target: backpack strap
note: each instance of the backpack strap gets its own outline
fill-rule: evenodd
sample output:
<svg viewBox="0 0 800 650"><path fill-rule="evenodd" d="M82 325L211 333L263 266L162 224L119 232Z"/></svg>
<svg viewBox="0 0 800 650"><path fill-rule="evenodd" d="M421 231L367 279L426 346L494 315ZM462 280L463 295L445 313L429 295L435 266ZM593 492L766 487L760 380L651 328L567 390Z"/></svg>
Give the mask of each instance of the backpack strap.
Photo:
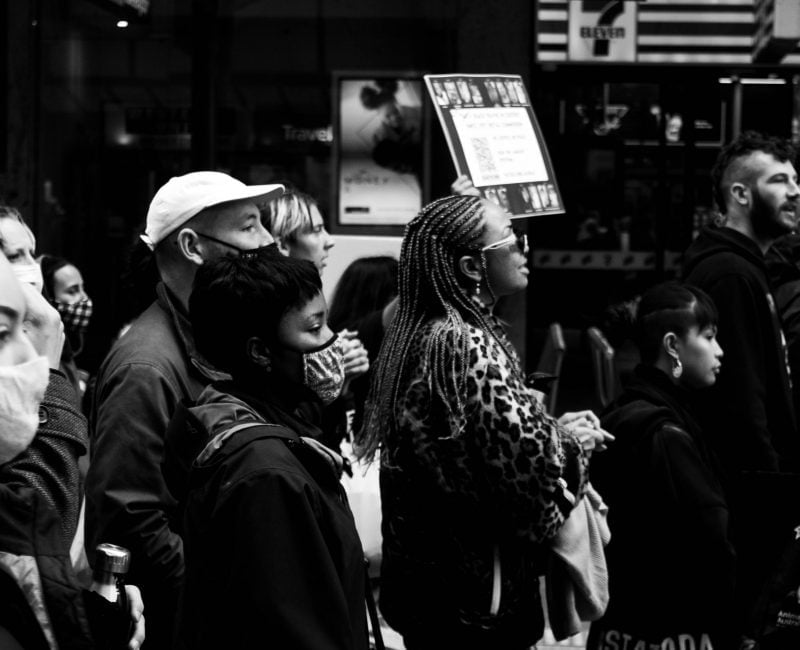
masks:
<svg viewBox="0 0 800 650"><path fill-rule="evenodd" d="M260 434L265 437L274 438L278 438L286 440L299 440L298 436L283 426L264 422L245 422L233 426L221 432L212 438L196 458L196 463L205 463L233 434L246 429L250 429L258 427L265 430Z"/></svg>

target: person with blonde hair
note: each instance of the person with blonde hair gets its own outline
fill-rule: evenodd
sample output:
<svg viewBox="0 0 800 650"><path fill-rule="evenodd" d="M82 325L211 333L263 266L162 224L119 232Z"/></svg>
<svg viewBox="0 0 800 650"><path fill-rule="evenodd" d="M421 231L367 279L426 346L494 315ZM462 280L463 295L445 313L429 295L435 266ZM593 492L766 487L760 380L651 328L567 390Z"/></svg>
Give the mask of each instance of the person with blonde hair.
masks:
<svg viewBox="0 0 800 650"><path fill-rule="evenodd" d="M317 202L313 197L295 189L273 199L268 205L266 222L265 224L283 253L291 257L310 260L322 274L329 252L336 242L328 232Z"/></svg>

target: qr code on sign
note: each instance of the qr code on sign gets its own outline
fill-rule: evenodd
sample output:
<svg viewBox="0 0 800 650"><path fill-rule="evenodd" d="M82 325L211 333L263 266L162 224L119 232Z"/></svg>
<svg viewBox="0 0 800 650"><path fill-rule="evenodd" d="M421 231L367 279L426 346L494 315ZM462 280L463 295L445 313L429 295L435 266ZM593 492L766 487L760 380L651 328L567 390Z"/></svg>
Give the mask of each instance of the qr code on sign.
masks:
<svg viewBox="0 0 800 650"><path fill-rule="evenodd" d="M484 175L497 172L492 154L486 138L472 138L471 140L473 148L476 154L479 171Z"/></svg>

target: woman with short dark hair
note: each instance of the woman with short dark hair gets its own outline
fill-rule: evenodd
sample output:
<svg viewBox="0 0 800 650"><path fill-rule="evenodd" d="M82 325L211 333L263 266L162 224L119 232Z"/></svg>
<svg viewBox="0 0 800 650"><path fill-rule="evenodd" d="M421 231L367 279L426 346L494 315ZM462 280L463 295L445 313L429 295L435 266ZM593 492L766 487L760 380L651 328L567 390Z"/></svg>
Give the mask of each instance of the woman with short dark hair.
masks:
<svg viewBox="0 0 800 650"><path fill-rule="evenodd" d="M327 404L337 397L345 379L342 340L330 330L318 271L313 264L266 251L222 258L199 267L189 302L190 318L198 352L233 379L208 385L192 407L179 409L167 432L165 474L171 493L182 496L186 580L178 623L179 643L186 648L250 648L259 643L278 648L367 650L364 559L359 537L340 482L342 457L317 442L321 431L303 415L309 402ZM196 457L187 475L183 459Z"/></svg>
<svg viewBox="0 0 800 650"><path fill-rule="evenodd" d="M716 340L717 310L708 295L692 285L667 282L646 291L633 311L620 311L621 321L629 324L641 353L641 363L620 397L603 413L602 424L617 437L613 447L592 465L592 482L609 506L608 522L613 536L607 549L610 601L604 618L592 625L588 648L603 648L627 638L628 647L657 647L734 648L724 633L730 628L734 575L734 555L728 528L728 509L715 461L706 437L695 419L693 402L703 399L703 389L714 384L721 367L722 350Z"/></svg>

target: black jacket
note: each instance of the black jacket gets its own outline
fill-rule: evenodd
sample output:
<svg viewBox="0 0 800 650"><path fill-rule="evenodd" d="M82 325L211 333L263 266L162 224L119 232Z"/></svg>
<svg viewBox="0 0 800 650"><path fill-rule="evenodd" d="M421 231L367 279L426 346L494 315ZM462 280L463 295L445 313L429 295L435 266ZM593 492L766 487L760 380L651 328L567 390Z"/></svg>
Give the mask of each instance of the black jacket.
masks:
<svg viewBox="0 0 800 650"><path fill-rule="evenodd" d="M195 350L189 320L175 297L161 283L157 289L158 298L114 345L98 373L91 423L91 461L86 482L86 544L90 562L97 543L110 542L129 548L132 558L128 580L140 587L147 606L147 646L152 650L171 647L173 621L183 578L183 552L180 538L169 526L169 517L175 505L167 491L161 471L164 449L164 437L170 418L181 401L194 400L208 383L228 376L213 369Z"/></svg>
<svg viewBox="0 0 800 650"><path fill-rule="evenodd" d="M789 364L793 378L794 409L796 416L800 411L800 234L792 234L778 240L767 252L765 260L771 286L787 344Z"/></svg>
<svg viewBox="0 0 800 650"><path fill-rule="evenodd" d="M708 292L719 310L718 339L724 353L723 368L700 416L704 431L708 434L725 470L735 478L740 471L797 471L800 467L800 437L797 433L787 363L787 354L774 301L767 278L764 256L753 241L735 230L726 227L704 230L686 251L683 269L684 280Z"/></svg>
<svg viewBox="0 0 800 650"><path fill-rule="evenodd" d="M362 547L334 462L339 457L310 440L314 427L296 417L296 403L265 401L238 389L234 383L206 387L193 408L178 413L168 432L165 477L185 508L183 531L186 569L184 597L177 623L180 648L251 648L257 639L262 646L298 650L366 650L368 646L365 601L365 574ZM173 451L195 448L239 424L256 424L205 447L190 469L185 497L186 476L179 463L169 462ZM280 389L264 391L274 396Z"/></svg>
<svg viewBox="0 0 800 650"><path fill-rule="evenodd" d="M701 431L688 408L689 396L658 369L640 365L622 395L607 409L602 418L602 426L617 437L608 450L593 457L590 473L592 483L609 505L608 523L613 535L607 549L610 601L605 617L593 626L593 637L615 630L659 645L664 638L706 633L715 638L729 623L735 576L733 548L729 537L728 506L715 470L715 460L705 445Z"/></svg>

